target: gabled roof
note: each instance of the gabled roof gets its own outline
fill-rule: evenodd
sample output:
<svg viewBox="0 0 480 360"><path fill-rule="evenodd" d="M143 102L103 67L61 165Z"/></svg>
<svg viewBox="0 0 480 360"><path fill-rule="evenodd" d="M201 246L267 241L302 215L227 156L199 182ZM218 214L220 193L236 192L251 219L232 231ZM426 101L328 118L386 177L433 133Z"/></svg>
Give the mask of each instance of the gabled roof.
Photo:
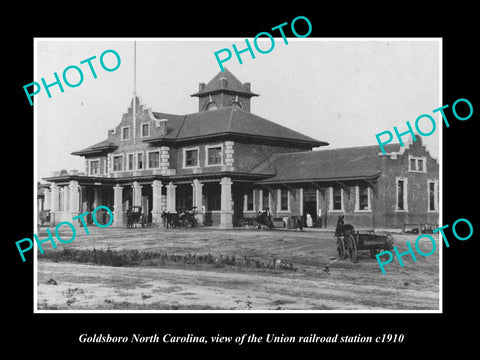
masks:
<svg viewBox="0 0 480 360"><path fill-rule="evenodd" d="M229 70L225 68L223 72L220 72L205 85L204 89L193 94L190 96L203 96L211 94L222 91L232 92L237 93L251 97L254 96L258 96L258 94L253 93L240 82ZM222 78L226 79L226 87L222 86Z"/></svg>
<svg viewBox="0 0 480 360"><path fill-rule="evenodd" d="M378 145L323 150L278 154L273 155L265 161L259 164L249 172L260 174L273 174L270 178L257 182L266 184L273 183L311 181L328 181L341 180L372 179L378 176L381 171L379 158L380 150ZM400 148L400 144L389 144L384 147L389 152L398 152Z"/></svg>
<svg viewBox="0 0 480 360"><path fill-rule="evenodd" d="M328 145L328 143L321 141L312 138L261 117L236 107L228 107L220 109L186 115L181 123L178 119L170 123L170 117L165 117L169 120L167 123L168 133L163 137L152 138L144 140L146 142L160 142L166 139L173 139L177 142L193 139L198 139L232 135L260 139L281 140L285 142L294 143L306 148L310 148L318 146ZM159 113L154 113L155 118Z"/></svg>

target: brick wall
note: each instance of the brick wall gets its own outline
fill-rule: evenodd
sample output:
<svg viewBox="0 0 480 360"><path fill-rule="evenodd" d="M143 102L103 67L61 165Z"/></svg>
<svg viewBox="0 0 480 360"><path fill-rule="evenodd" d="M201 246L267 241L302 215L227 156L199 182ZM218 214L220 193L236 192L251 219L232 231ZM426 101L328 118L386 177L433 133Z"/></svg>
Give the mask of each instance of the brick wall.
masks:
<svg viewBox="0 0 480 360"><path fill-rule="evenodd" d="M266 160L269 156L273 154L294 152L297 151L305 151L302 149L296 149L289 147L276 146L255 144L246 144L238 142L235 142L233 147L234 151L234 163L236 171L247 172L262 161Z"/></svg>

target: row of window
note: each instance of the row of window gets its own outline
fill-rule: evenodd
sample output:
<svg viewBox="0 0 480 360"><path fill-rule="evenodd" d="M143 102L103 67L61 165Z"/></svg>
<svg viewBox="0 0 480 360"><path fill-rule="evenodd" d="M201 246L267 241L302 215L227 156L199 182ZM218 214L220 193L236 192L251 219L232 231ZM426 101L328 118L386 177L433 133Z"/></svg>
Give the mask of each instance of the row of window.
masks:
<svg viewBox="0 0 480 360"><path fill-rule="evenodd" d="M360 185L356 187L356 211L367 211L371 210L370 189L368 186ZM330 196L329 206L329 210L334 210L343 211L343 193L341 187L331 187L329 192ZM279 200L277 204L277 211L283 211L290 212L290 191L285 189L277 189L277 197ZM255 211L255 191L251 191L244 195L244 211ZM267 207L271 208L271 197L269 192L261 190L259 209L264 209Z"/></svg>
<svg viewBox="0 0 480 360"><path fill-rule="evenodd" d="M132 153L126 154L126 159L124 160L124 154L112 155L113 169L114 172L150 169L155 169L160 167L160 150L155 151L147 151L145 160L145 154L142 152ZM206 146L205 166L223 165L223 145ZM197 148L183 149L183 168L191 168L198 167L200 163L199 158L200 148L196 147ZM89 160L89 175L100 175L100 159L93 160ZM104 173L108 173L104 164Z"/></svg>
<svg viewBox="0 0 480 360"><path fill-rule="evenodd" d="M357 185L355 193L355 211L372 211L371 198L371 188L365 185ZM396 207L396 211L408 211L407 193L407 179L399 178L397 180ZM344 202L343 198L344 194L341 187L329 187L329 198L328 207L330 211L344 211ZM438 211L438 182L428 180L428 211ZM279 200L277 204L277 211L290 211L290 191L283 189L277 189L277 197ZM255 211L255 194L259 193L253 190L244 195L244 211ZM269 191L260 191L260 198L259 209L271 208L271 199Z"/></svg>
<svg viewBox="0 0 480 360"><path fill-rule="evenodd" d="M426 172L426 157L417 157L409 156L409 171L414 172Z"/></svg>
<svg viewBox="0 0 480 360"><path fill-rule="evenodd" d="M140 126L140 137L149 137L150 135L150 123L142 123ZM130 126L123 126L125 127L121 127L121 141L130 140Z"/></svg>
<svg viewBox="0 0 480 360"><path fill-rule="evenodd" d="M207 145L205 148L205 166L223 165L223 144L218 145ZM194 148L187 148L183 149L183 168L196 167L200 166L199 153L200 155L200 147L196 147Z"/></svg>

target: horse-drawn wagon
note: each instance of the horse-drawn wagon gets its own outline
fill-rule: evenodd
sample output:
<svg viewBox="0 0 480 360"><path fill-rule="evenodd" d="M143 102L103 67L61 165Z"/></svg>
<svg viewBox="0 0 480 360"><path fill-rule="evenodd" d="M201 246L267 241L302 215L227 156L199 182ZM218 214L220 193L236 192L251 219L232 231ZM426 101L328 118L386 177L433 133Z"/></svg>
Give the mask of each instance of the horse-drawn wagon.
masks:
<svg viewBox="0 0 480 360"><path fill-rule="evenodd" d="M146 218L142 213L142 208L139 206L133 206L129 208L128 208L126 213L127 221L127 228L133 228L136 223L140 223L143 228L146 224Z"/></svg>
<svg viewBox="0 0 480 360"><path fill-rule="evenodd" d="M337 250L339 258L343 260L348 255L350 258L351 262L357 262L358 256L358 251L365 250L369 250L372 257L373 257L381 251L384 251L393 249L394 243L393 236L389 233L383 235L376 234L374 230L364 231L356 231L352 225L344 224L344 216L340 216L337 225L335 233L337 244Z"/></svg>

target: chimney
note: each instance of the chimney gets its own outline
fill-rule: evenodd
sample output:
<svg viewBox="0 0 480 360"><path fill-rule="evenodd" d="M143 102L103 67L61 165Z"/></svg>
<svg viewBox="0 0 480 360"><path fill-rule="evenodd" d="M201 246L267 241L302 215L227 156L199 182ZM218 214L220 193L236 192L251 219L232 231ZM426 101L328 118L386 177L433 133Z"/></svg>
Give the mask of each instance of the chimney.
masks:
<svg viewBox="0 0 480 360"><path fill-rule="evenodd" d="M251 83L247 82L243 84L247 91L248 90L250 93L251 89Z"/></svg>
<svg viewBox="0 0 480 360"><path fill-rule="evenodd" d="M159 135L162 136L162 137L167 135L167 125L168 119L156 119L156 127L160 128L159 129Z"/></svg>
<svg viewBox="0 0 480 360"><path fill-rule="evenodd" d="M205 86L205 83L199 83L199 90L200 92L204 90Z"/></svg>

